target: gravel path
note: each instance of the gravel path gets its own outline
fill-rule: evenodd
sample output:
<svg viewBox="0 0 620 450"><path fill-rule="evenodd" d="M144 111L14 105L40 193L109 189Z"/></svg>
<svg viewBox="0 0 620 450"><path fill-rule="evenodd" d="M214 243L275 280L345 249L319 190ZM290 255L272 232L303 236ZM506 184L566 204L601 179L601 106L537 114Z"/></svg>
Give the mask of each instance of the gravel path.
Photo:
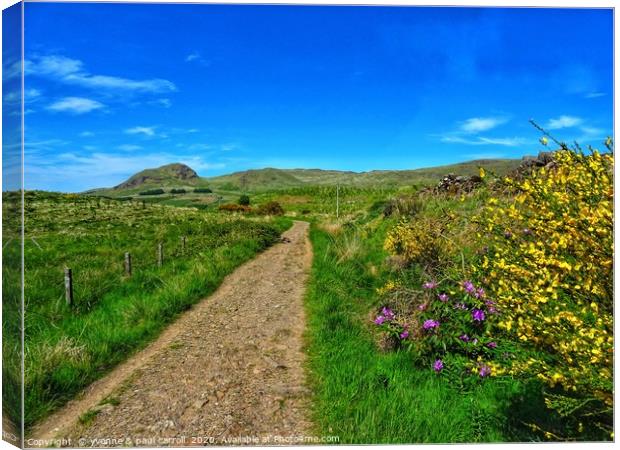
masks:
<svg viewBox="0 0 620 450"><path fill-rule="evenodd" d="M87 390L82 396L38 426L31 434L32 438L65 438L64 445L75 447L130 446L175 446L243 444L290 444L293 437L308 434L310 425L306 413L307 391L304 384L302 341L304 326L303 296L312 258L307 222L296 222L283 236L283 242L275 245L228 276L218 290L186 313L166 330L158 340Z"/></svg>

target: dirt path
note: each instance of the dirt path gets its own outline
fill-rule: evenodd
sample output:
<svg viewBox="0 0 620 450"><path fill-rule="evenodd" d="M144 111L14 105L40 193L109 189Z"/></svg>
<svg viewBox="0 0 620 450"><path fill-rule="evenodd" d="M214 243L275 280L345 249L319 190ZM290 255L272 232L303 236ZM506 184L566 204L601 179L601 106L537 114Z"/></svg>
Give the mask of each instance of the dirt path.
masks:
<svg viewBox="0 0 620 450"><path fill-rule="evenodd" d="M310 426L306 413L307 390L304 386L302 340L304 326L303 295L312 257L307 222L296 222L284 235L284 242L272 247L228 276L216 292L185 313L151 345L90 387L78 398L37 426L29 436L34 439L65 438L64 445L73 447L190 445L255 443L260 444L287 444L290 437L307 434Z"/></svg>

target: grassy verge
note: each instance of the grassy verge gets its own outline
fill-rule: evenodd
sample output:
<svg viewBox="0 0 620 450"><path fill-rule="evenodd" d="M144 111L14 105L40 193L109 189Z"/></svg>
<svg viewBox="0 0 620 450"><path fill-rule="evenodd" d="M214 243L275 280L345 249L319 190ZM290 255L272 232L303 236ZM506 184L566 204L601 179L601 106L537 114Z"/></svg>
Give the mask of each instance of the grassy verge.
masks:
<svg viewBox="0 0 620 450"><path fill-rule="evenodd" d="M25 401L25 423L27 427L44 417L154 338L183 311L215 290L234 269L277 241L281 233L292 225L291 219L282 218L247 220L174 208L149 208L117 202L96 204L78 197L69 201L57 196L42 197L34 195L27 218L26 270ZM62 266L73 267L75 304L70 307L65 304L62 280ZM4 351L19 340L19 334L4 321ZM132 277L123 276L123 251L130 250L135 259ZM165 254L163 267L158 267L155 261L154 245L164 241ZM6 411L18 414L18 399L5 390L4 401L13 403ZM11 380L19 380L19 366L3 368ZM19 286L15 285L5 293L16 302L19 297ZM66 210L56 221L48 217L55 210ZM187 246L181 246L180 236L187 236ZM12 319L17 320L16 311L11 311Z"/></svg>
<svg viewBox="0 0 620 450"><path fill-rule="evenodd" d="M315 254L310 285L307 296L309 372L315 394L313 414L318 433L340 436L340 443L411 443L498 442L510 440L527 440L528 436L516 434L511 425L510 409L521 394L521 387L514 381L489 379L463 390L454 386L446 377L437 377L432 370L416 367L408 351L383 352L378 348L370 316L380 304L375 290L386 282L387 274L382 266L385 255L382 249L385 231L391 224L383 221L376 230L363 238L364 243L353 258L343 258L342 245L352 246L346 232L335 236L316 227L310 232Z"/></svg>

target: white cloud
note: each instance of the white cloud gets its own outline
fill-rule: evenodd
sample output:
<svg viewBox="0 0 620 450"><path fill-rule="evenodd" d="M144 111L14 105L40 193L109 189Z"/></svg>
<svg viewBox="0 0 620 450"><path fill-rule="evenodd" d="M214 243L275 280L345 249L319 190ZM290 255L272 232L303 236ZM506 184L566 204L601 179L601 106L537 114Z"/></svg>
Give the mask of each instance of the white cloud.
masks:
<svg viewBox="0 0 620 450"><path fill-rule="evenodd" d="M170 108L172 105L172 103L170 99L166 98L160 98L162 99L157 99L150 102L149 103L154 105L161 106L165 108Z"/></svg>
<svg viewBox="0 0 620 450"><path fill-rule="evenodd" d="M5 81L15 78L21 75L22 69L21 60L17 60L3 64L3 77Z"/></svg>
<svg viewBox="0 0 620 450"><path fill-rule="evenodd" d="M196 51L195 51L191 53L185 58L185 62L190 63L199 64L204 66L208 66L210 65L210 61L205 59L201 56L200 52Z"/></svg>
<svg viewBox="0 0 620 450"><path fill-rule="evenodd" d="M124 130L126 134L142 134L150 137L155 135L155 127L137 126L135 127Z"/></svg>
<svg viewBox="0 0 620 450"><path fill-rule="evenodd" d="M90 137L94 136L94 133L90 131L84 131L80 133L79 136L84 137Z"/></svg>
<svg viewBox="0 0 620 450"><path fill-rule="evenodd" d="M185 59L186 62L190 62L195 60L200 59L200 54L197 52L192 52L192 53L188 55Z"/></svg>
<svg viewBox="0 0 620 450"><path fill-rule="evenodd" d="M460 136L451 136L450 135L441 137L441 142L450 143L456 143L468 145L495 145L513 147L526 144L527 140L519 137L505 138L493 138L481 137L481 136L473 138L464 138Z"/></svg>
<svg viewBox="0 0 620 450"><path fill-rule="evenodd" d="M138 145L128 144L122 144L124 145L119 145L117 148L123 151L125 151L129 152L138 150L142 149L142 147Z"/></svg>
<svg viewBox="0 0 620 450"><path fill-rule="evenodd" d="M220 147L222 151L224 151L226 152L235 150L240 147L236 144L232 143L228 144L224 144Z"/></svg>
<svg viewBox="0 0 620 450"><path fill-rule="evenodd" d="M585 95L585 98L589 99L602 97L606 95L606 93L600 92L592 92Z"/></svg>
<svg viewBox="0 0 620 450"><path fill-rule="evenodd" d="M476 117L465 120L460 127L461 131L468 133L478 133L483 131L487 131L498 126L507 122L507 119L499 117Z"/></svg>
<svg viewBox="0 0 620 450"><path fill-rule="evenodd" d="M481 144L497 145L513 147L525 144L527 140L518 137L506 138L494 138L478 137Z"/></svg>
<svg viewBox="0 0 620 450"><path fill-rule="evenodd" d="M105 105L95 100L79 97L66 97L53 103L46 108L50 110L60 112L68 112L76 114L83 114L95 110L103 108Z"/></svg>
<svg viewBox="0 0 620 450"><path fill-rule="evenodd" d="M550 119L546 126L547 129L558 129L576 127L574 126L580 125L583 121L581 118L567 115L563 115L557 118Z"/></svg>
<svg viewBox="0 0 620 450"><path fill-rule="evenodd" d="M595 135L601 135L605 134L603 129L587 126L583 126L579 128L583 133L590 136Z"/></svg>
<svg viewBox="0 0 620 450"><path fill-rule="evenodd" d="M15 90L5 93L3 97L3 101L5 104L14 105L21 103L21 89ZM40 90L34 88L24 89L24 99L26 103L31 103L38 100L42 95Z"/></svg>
<svg viewBox="0 0 620 450"><path fill-rule="evenodd" d="M63 56L51 55L32 58L34 59L25 61L25 71L27 75L33 75L51 78L69 84L73 84L97 90L105 89L113 91L125 91L157 93L176 91L176 86L170 81L158 78L141 80L136 80L114 76L91 74L84 69L84 65L82 61Z"/></svg>

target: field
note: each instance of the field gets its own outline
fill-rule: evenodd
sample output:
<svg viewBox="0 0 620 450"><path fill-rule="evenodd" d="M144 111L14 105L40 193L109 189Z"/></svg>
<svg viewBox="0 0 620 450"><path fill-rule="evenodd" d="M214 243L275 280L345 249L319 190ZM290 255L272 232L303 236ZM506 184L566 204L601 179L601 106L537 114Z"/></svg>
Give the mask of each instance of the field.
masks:
<svg viewBox="0 0 620 450"><path fill-rule="evenodd" d="M28 192L26 196L26 424L30 427L151 340L182 311L215 290L225 275L272 244L294 219L309 221L314 258L305 296L306 322L304 330L307 384L312 394L308 413L317 435L337 435L342 443L434 443L569 440L610 440L613 408L610 359L613 354L611 268L613 190L610 175L613 162L610 152L585 154L565 149L511 172L505 163L480 165L475 183L454 178L441 188L436 183L447 174L437 169L422 172L438 178L411 185L292 185L290 177L276 188L243 190L237 185L208 185L212 192L171 193L171 179L147 187L155 194L124 197L125 190L74 195ZM5 305L5 352L19 339L18 318ZM74 305L65 304L64 267L73 269ZM18 258L17 240L5 235L5 259ZM5 366L5 380L18 384L17 367ZM448 168L457 175L474 175L470 164ZM124 252L132 254L132 275L124 274ZM17 305L18 291L4 289L10 305ZM5 267L5 280L15 280L16 273ZM163 244L163 263L158 265L158 245ZM320 177L344 176L326 171Z"/></svg>
<svg viewBox="0 0 620 450"><path fill-rule="evenodd" d="M277 240L281 231L290 226L290 220L254 218L250 220L187 209L70 195L28 192L26 196L25 288L26 320L25 388L26 392L26 426L30 425L69 399L81 389L148 342L181 312L214 290L225 276L240 264ZM13 324L4 342L6 352L19 338L17 308L5 309L5 324ZM73 275L74 305L68 306L65 301L64 267L72 268ZM13 290L5 290L5 302L18 306L19 283L10 286ZM124 275L124 252L130 252L132 259L132 275ZM18 367L4 367L6 378L18 382ZM157 245L163 243L164 258L162 268L157 265ZM18 245L8 245L5 250L5 259L20 250ZM5 240L19 241L17 236L4 236ZM17 406L13 403L11 413L16 414Z"/></svg>

